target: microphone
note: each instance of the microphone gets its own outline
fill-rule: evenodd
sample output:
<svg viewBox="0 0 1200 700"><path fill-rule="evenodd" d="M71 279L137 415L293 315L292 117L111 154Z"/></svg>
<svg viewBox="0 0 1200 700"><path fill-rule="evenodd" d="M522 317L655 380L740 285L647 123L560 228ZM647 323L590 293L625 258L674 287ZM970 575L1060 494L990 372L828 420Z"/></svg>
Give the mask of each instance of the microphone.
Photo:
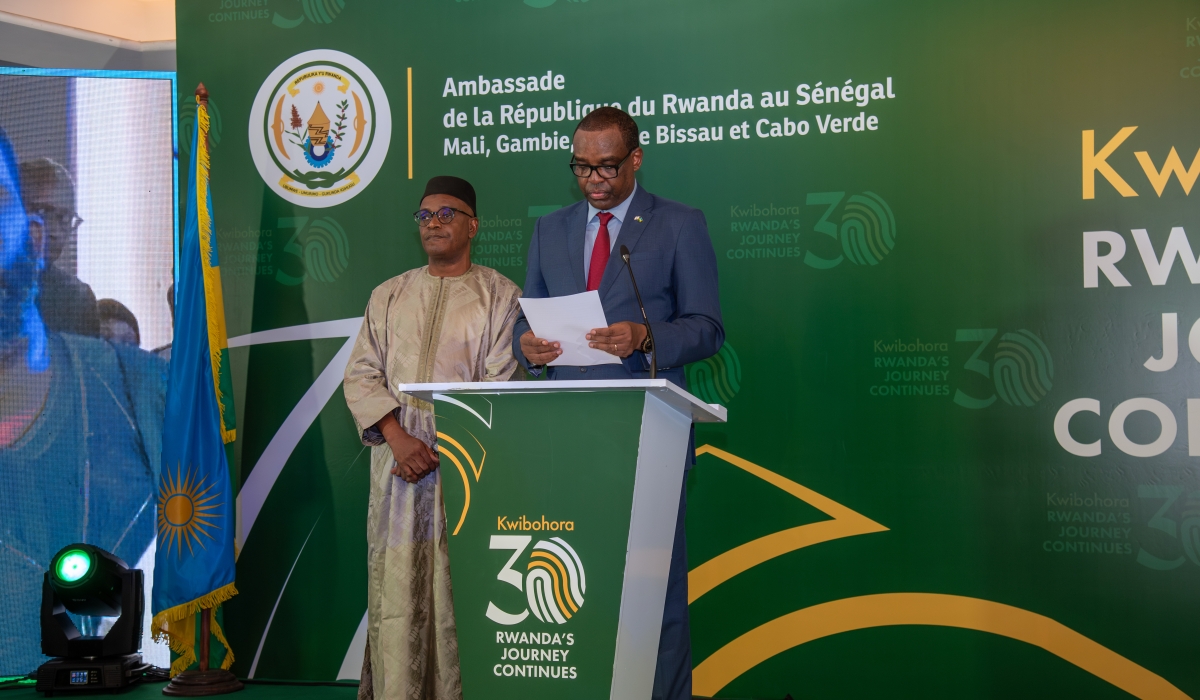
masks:
<svg viewBox="0 0 1200 700"><path fill-rule="evenodd" d="M650 358L650 368L649 372L651 380L657 377L656 356L657 347L655 343L653 333L636 281L630 262L630 253L626 245L620 245L620 255L628 270L636 297L644 322L651 345Z"/></svg>

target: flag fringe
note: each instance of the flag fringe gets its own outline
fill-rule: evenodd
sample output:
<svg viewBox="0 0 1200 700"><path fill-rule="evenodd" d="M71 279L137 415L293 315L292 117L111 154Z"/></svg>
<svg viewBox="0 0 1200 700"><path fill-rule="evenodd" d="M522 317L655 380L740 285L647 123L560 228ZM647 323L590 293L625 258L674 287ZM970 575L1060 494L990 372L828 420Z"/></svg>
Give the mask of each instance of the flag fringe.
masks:
<svg viewBox="0 0 1200 700"><path fill-rule="evenodd" d="M226 638L220 625L214 617L210 622L210 631L224 647L226 651L221 667L222 670L229 670L235 661L234 654L230 645Z"/></svg>
<svg viewBox="0 0 1200 700"><path fill-rule="evenodd" d="M215 394L220 414L220 430L224 444L232 442L236 436L235 430L227 428L225 400L220 384L222 352L227 346L225 331L223 299L219 269L212 266L212 222L209 208L208 187L210 171L210 156L208 146L210 119L206 105L200 104L197 108L197 138L195 178L197 218L206 306L207 332Z"/></svg>
<svg viewBox="0 0 1200 700"><path fill-rule="evenodd" d="M167 623L182 620L201 611L206 608L215 608L237 595L236 584L231 582L205 595L186 603L169 608L154 615L152 625L155 630L155 639L159 638L160 623Z"/></svg>
<svg viewBox="0 0 1200 700"><path fill-rule="evenodd" d="M180 655L171 665L171 676L177 675L196 662L194 616L204 609L215 609L238 593L234 583L230 583L192 601L162 611L154 615L151 626L152 636L155 641L166 642L172 651ZM214 616L210 622L210 631L225 648L226 653L222 668L227 671L234 661L233 652ZM175 633L171 628L171 623L183 623L183 629Z"/></svg>

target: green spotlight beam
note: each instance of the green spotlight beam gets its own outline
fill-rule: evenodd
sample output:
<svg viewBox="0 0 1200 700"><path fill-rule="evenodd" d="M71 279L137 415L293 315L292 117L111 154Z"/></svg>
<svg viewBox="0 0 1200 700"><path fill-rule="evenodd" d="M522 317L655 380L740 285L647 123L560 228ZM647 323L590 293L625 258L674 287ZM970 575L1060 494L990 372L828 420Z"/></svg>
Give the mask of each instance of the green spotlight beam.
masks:
<svg viewBox="0 0 1200 700"><path fill-rule="evenodd" d="M84 550L71 550L61 557L56 568L56 574L59 579L67 583L73 583L79 581L87 575L92 566L91 557Z"/></svg>

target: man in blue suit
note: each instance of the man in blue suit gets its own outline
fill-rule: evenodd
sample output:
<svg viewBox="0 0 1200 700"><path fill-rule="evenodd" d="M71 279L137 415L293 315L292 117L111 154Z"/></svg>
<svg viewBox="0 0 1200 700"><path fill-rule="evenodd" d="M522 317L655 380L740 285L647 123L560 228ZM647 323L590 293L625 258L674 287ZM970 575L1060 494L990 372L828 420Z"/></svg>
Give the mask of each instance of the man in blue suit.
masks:
<svg viewBox="0 0 1200 700"><path fill-rule="evenodd" d="M530 373L554 380L587 380L648 378L651 341L619 251L626 246L653 332L656 363L662 377L686 388L684 365L716 355L725 340L718 295L716 258L702 211L654 195L637 186L635 174L644 160L634 119L619 109L605 106L586 115L575 130L571 169L586 200L539 218L530 241L524 298L565 296L598 289L609 327L592 330L587 337L590 345L620 357L622 363L580 367L546 365L562 353L559 344L535 337L522 313L515 324L513 348L516 358ZM653 692L654 700L690 700L692 684L688 614L686 547L684 533L685 495L682 487ZM691 454L682 456L690 469Z"/></svg>

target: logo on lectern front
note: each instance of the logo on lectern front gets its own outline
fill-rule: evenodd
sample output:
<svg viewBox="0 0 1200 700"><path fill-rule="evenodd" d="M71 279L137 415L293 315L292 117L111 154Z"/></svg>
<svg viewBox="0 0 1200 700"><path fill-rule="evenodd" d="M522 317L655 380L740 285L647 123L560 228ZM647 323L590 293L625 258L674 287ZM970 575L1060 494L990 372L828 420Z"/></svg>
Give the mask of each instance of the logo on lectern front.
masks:
<svg viewBox="0 0 1200 700"><path fill-rule="evenodd" d="M391 132L391 117L388 99L378 79L363 62L345 53L329 50L311 50L287 59L266 78L254 101L249 120L249 145L257 170L273 192L293 204L314 208L332 207L353 198L368 185L380 169L388 151Z"/></svg>
<svg viewBox="0 0 1200 700"><path fill-rule="evenodd" d="M550 624L564 624L578 613L583 605L586 588L586 577L582 561L575 549L561 537L539 540L532 548L524 575L512 567L533 541L531 536L493 535L490 540L490 549L509 550L513 553L496 577L500 581L511 585L525 593L528 607L519 613L508 613L489 601L486 616L494 622L504 625L516 625L525 620L531 611L539 621Z"/></svg>
<svg viewBox="0 0 1200 700"><path fill-rule="evenodd" d="M563 624L578 612L584 601L583 597L586 587L586 580L582 563L577 554L562 538L538 541L532 552L525 583L529 607L541 622Z"/></svg>

